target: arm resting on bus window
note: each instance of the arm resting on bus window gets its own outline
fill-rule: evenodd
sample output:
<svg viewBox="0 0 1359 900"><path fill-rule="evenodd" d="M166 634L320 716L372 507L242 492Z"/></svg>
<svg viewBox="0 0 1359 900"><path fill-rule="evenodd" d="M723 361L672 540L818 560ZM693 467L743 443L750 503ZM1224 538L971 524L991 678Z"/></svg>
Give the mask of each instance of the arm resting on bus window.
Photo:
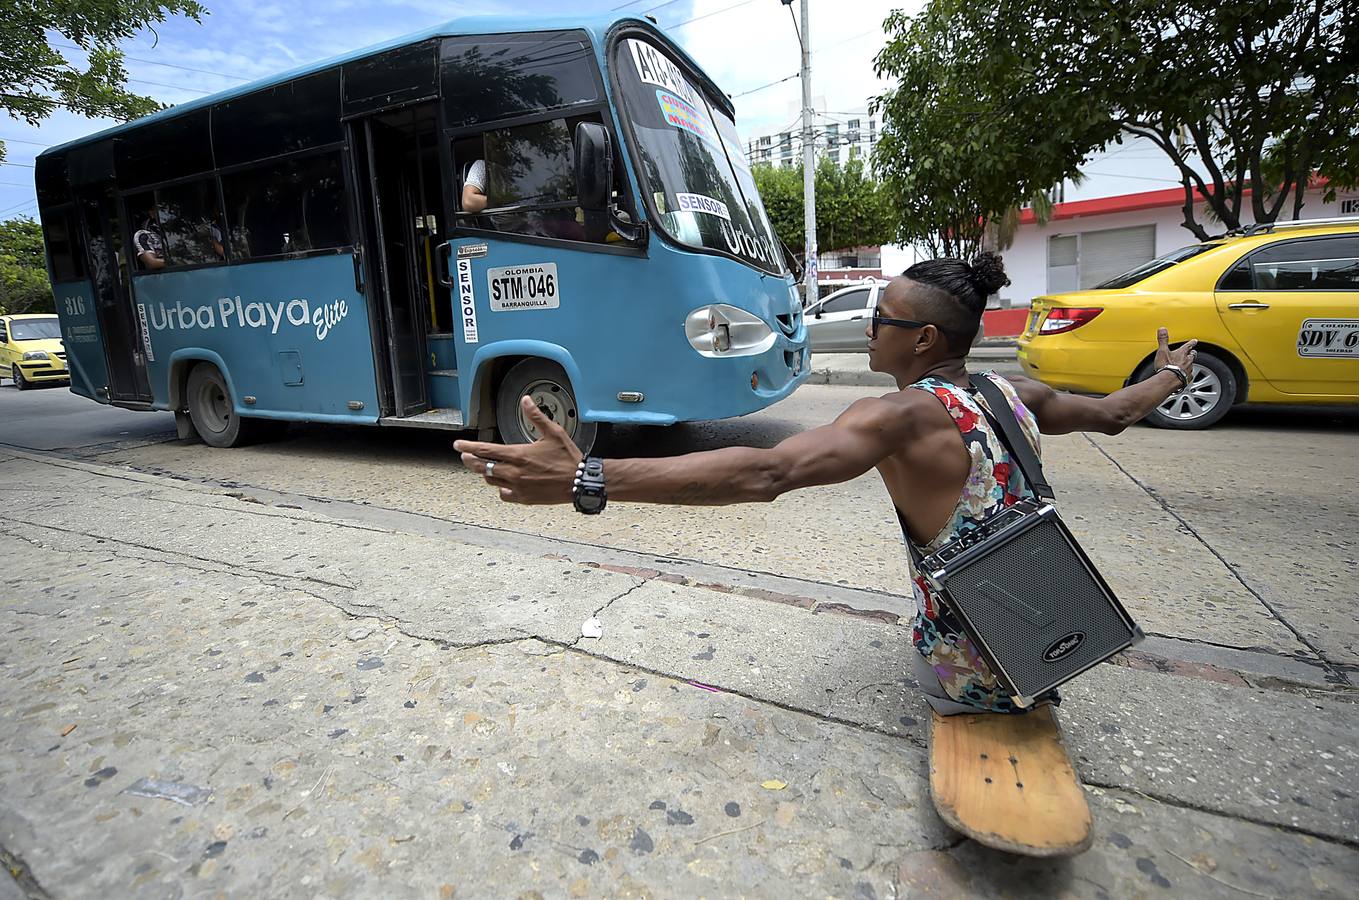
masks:
<svg viewBox="0 0 1359 900"><path fill-rule="evenodd" d="M478 186L471 184L465 184L462 193L462 212L467 213L480 213L487 207L488 199L485 193Z"/></svg>
<svg viewBox="0 0 1359 900"><path fill-rule="evenodd" d="M165 260L148 251L138 254L138 261L143 269L149 271L157 271L165 268L166 264Z"/></svg>
<svg viewBox="0 0 1359 900"><path fill-rule="evenodd" d="M1113 435L1118 434L1143 418L1173 394L1181 390L1181 380L1171 372L1163 371L1147 379L1101 398L1089 397L1060 393L1037 381L1021 377L1010 379L1020 398L1034 415L1042 432L1048 434L1062 434L1080 431L1093 431ZM1168 346L1168 329L1160 328L1157 335L1158 347L1153 364L1153 370L1173 364L1189 375L1192 371L1196 340L1191 340L1172 351Z"/></svg>
<svg viewBox="0 0 1359 900"><path fill-rule="evenodd" d="M911 413L917 397L903 395L857 400L831 424L791 436L771 449L735 447L658 459L606 459L605 474L608 497L613 500L691 505L722 505L746 502L767 502L793 489L848 481L864 473L912 439L917 417ZM457 440L454 445L468 469L485 476L487 463L495 463L488 483L500 489L501 500L529 504L569 503L572 499L572 484L581 453L564 430L543 415L529 398L523 398L523 409L542 437L534 444L511 446Z"/></svg>

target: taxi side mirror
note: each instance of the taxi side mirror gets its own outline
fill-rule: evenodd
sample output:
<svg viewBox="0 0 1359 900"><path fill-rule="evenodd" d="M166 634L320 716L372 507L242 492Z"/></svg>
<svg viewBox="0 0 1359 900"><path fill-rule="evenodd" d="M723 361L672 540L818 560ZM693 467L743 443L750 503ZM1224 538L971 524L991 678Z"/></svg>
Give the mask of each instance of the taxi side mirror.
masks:
<svg viewBox="0 0 1359 900"><path fill-rule="evenodd" d="M574 137L575 163L575 175L578 203L582 210L599 212L608 211L613 179L613 165L611 143L608 131L600 123L584 122L577 125Z"/></svg>

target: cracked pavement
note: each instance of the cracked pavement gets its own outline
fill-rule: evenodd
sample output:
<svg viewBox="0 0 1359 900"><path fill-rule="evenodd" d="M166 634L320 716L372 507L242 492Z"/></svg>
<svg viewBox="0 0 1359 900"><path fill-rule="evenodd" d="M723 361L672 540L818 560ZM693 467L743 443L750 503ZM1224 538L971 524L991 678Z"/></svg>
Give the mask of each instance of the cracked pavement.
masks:
<svg viewBox="0 0 1359 900"><path fill-rule="evenodd" d="M1112 439L1052 439L1064 509L1138 616L1156 636L1116 665L1102 665L1064 690L1062 721L1095 817L1096 845L1074 861L1021 861L957 838L928 803L925 710L909 677L905 607L887 577L901 561L872 558L883 532L862 543L849 567L837 536L877 515L873 484L850 484L824 517L797 518L815 506L736 507L685 536L691 518L633 506L584 522L488 503L455 468L420 465L424 444L373 460L327 432L235 453L171 444L99 449L88 461L0 450L0 852L21 896L796 896L1349 897L1359 893L1359 703L1354 688L1353 592L1342 577L1355 545L1341 527L1350 500L1315 495L1303 546L1338 545L1312 567L1322 610L1296 596L1296 572L1274 572L1276 541L1257 556L1223 511L1234 472L1184 475L1154 432L1150 454L1129 454ZM127 793L146 779L211 791L190 805ZM684 438L694 444L724 439L718 426ZM600 618L603 638L582 638L581 622ZM768 437L792 427L775 415ZM801 547L825 548L805 566Z"/></svg>

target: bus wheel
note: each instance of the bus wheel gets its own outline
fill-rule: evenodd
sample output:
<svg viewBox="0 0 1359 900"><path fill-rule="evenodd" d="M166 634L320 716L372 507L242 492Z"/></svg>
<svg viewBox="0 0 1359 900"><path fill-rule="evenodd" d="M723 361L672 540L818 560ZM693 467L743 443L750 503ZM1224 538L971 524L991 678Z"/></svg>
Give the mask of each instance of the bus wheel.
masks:
<svg viewBox="0 0 1359 900"><path fill-rule="evenodd" d="M599 437L599 423L581 421L574 392L564 370L555 363L537 358L520 361L507 372L498 389L496 403L497 420L503 441L508 444L532 443L540 435L520 409L520 397L529 396L544 414L563 428L582 451L588 454Z"/></svg>
<svg viewBox="0 0 1359 900"><path fill-rule="evenodd" d="M236 414L230 392L224 378L215 366L201 362L190 371L186 388L187 404L190 418L201 439L210 446L222 448L235 447L247 442L254 434L254 420L245 420Z"/></svg>

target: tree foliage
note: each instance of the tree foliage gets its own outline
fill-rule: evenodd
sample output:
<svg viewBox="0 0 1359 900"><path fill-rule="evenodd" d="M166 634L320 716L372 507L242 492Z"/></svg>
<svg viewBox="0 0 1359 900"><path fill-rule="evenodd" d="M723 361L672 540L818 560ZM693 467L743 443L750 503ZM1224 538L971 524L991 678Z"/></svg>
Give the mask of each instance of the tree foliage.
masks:
<svg viewBox="0 0 1359 900"><path fill-rule="evenodd" d="M854 158L841 167L825 156L818 163L816 174L817 245L824 251L879 245L891 240L894 230L890 199L883 185L875 179L861 160ZM787 168L759 165L753 171L760 194L778 236L790 248L800 249L805 245L803 171L801 167Z"/></svg>
<svg viewBox="0 0 1359 900"><path fill-rule="evenodd" d="M899 197L898 238L924 241L952 255L964 255L980 243L987 224L1077 172L1090 155L1131 133L1152 141L1175 164L1185 194L1184 226L1202 240L1209 236L1194 203L1205 199L1209 218L1236 229L1249 217L1261 223L1300 212L1309 178L1315 173L1329 179L1330 191L1359 183L1359 8L1347 0L1001 0L995 4L934 0L915 19L896 12L885 23L891 38L876 62L880 74L895 79L897 85L876 102L885 122L875 161Z"/></svg>
<svg viewBox="0 0 1359 900"><path fill-rule="evenodd" d="M0 314L17 314L35 312L55 312L53 296L46 268L42 230L37 222L25 216L0 222Z"/></svg>
<svg viewBox="0 0 1359 900"><path fill-rule="evenodd" d="M155 100L126 91L127 74L119 44L172 15L184 15L199 21L207 10L195 0L0 0L0 107L12 117L36 125L60 107L90 117L105 116L124 121L144 116L162 107ZM57 38L75 45L86 54L89 63L84 69L69 62L48 39ZM4 159L4 144L0 141L0 160Z"/></svg>

